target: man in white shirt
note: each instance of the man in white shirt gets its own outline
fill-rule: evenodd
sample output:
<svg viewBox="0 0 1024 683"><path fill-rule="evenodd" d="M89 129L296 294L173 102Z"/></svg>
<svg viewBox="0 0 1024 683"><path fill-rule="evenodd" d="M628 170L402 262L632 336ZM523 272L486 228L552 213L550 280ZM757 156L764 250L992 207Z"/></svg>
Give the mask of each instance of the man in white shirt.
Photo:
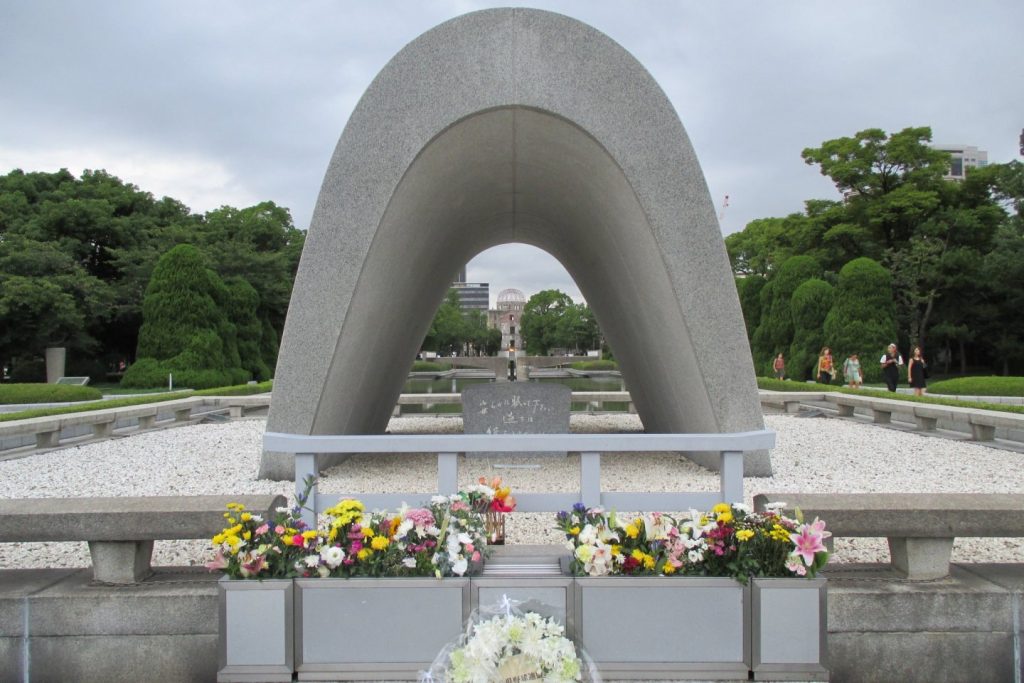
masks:
<svg viewBox="0 0 1024 683"><path fill-rule="evenodd" d="M895 392L899 379L899 368L905 364L902 357L898 352L896 344L889 344L886 352L880 359L881 366L889 392Z"/></svg>

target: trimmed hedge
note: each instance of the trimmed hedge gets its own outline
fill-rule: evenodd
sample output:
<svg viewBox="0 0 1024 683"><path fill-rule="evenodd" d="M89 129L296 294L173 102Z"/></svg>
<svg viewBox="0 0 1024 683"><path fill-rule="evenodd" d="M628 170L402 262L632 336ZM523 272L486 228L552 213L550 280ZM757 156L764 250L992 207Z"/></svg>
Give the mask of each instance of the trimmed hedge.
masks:
<svg viewBox="0 0 1024 683"><path fill-rule="evenodd" d="M85 386L39 383L24 383L22 384L0 384L0 404L20 404L72 402L102 399L102 392L93 387Z"/></svg>
<svg viewBox="0 0 1024 683"><path fill-rule="evenodd" d="M264 393L271 390L272 382L268 381L254 385L240 385L210 389L199 391L184 391L154 395L146 395L134 397L104 400L82 405L34 409L16 412L0 414L0 422L10 421L64 414L75 413L169 401L196 396L223 396L246 395Z"/></svg>
<svg viewBox="0 0 1024 683"><path fill-rule="evenodd" d="M569 366L576 370L587 371L606 371L615 370L619 369L616 361L603 359L602 360L590 361L584 361L574 362Z"/></svg>
<svg viewBox="0 0 1024 683"><path fill-rule="evenodd" d="M941 394L983 396L1009 396L1020 397L1024 396L1024 377L984 376L977 377L964 377L933 382L928 384L928 391Z"/></svg>
<svg viewBox="0 0 1024 683"><path fill-rule="evenodd" d="M445 366L435 362L417 360L413 362L410 372L423 372L442 371L446 369Z"/></svg>

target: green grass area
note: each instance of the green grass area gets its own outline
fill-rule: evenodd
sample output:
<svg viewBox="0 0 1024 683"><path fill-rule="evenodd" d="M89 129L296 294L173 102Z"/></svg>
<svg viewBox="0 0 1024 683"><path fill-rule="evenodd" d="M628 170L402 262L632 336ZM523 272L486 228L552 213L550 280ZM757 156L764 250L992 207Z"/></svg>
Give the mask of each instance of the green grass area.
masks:
<svg viewBox="0 0 1024 683"><path fill-rule="evenodd" d="M1020 397L1024 396L1024 377L986 376L975 376L950 379L929 383L928 391L936 393L955 395L986 396L1007 396Z"/></svg>
<svg viewBox="0 0 1024 683"><path fill-rule="evenodd" d="M801 382L793 380L779 380L774 378L762 377L757 377L757 384L759 389L776 391L793 392L817 392L828 391L836 389L836 385L825 385L817 383Z"/></svg>
<svg viewBox="0 0 1024 683"><path fill-rule="evenodd" d="M89 385L98 389L105 395L115 394L118 395L141 395L165 393L168 391L165 387L159 388L128 388L122 387L117 383L95 383Z"/></svg>
<svg viewBox="0 0 1024 683"><path fill-rule="evenodd" d="M585 371L606 371L617 370L618 366L616 361L603 359L592 361L580 361L572 363L570 367L576 370Z"/></svg>
<svg viewBox="0 0 1024 683"><path fill-rule="evenodd" d="M429 372L442 371L446 369L445 366L438 363L427 361L418 360L413 362L411 372Z"/></svg>
<svg viewBox="0 0 1024 683"><path fill-rule="evenodd" d="M251 395L268 392L272 390L273 381L269 380L255 384L247 384L199 390L192 392L195 396L236 396Z"/></svg>
<svg viewBox="0 0 1024 683"><path fill-rule="evenodd" d="M163 402L196 396L231 396L250 395L270 391L272 387L272 381L251 385L240 385L195 391L185 391L152 395L104 400L82 405L77 405L40 409L34 409L10 413L0 414L0 422L4 422L24 419L82 412Z"/></svg>
<svg viewBox="0 0 1024 683"><path fill-rule="evenodd" d="M36 383L27 383L0 384L0 404L62 403L102 399L102 392L94 387L58 384Z"/></svg>

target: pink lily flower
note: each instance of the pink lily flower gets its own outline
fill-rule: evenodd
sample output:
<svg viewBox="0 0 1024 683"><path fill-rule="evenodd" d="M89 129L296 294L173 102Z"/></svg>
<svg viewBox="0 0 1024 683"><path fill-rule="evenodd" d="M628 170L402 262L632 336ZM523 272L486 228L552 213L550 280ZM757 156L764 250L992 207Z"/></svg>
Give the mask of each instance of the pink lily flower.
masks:
<svg viewBox="0 0 1024 683"><path fill-rule="evenodd" d="M813 529L810 524L804 524L798 527L797 533L790 534L790 538L796 547L793 554L800 556L808 566L812 564L816 553L825 551L826 549L822 542L822 536Z"/></svg>
<svg viewBox="0 0 1024 683"><path fill-rule="evenodd" d="M228 566L228 559L224 556L222 552L218 550L214 558L209 562L204 565L208 570L212 571L225 570Z"/></svg>
<svg viewBox="0 0 1024 683"><path fill-rule="evenodd" d="M810 525L812 530L820 535L823 539L831 537L832 533L826 530L826 525L825 521L815 517L815 520Z"/></svg>
<svg viewBox="0 0 1024 683"><path fill-rule="evenodd" d="M265 568L266 558L262 555L257 555L256 557L251 557L249 561L242 564L240 570L243 577L247 577L256 575Z"/></svg>

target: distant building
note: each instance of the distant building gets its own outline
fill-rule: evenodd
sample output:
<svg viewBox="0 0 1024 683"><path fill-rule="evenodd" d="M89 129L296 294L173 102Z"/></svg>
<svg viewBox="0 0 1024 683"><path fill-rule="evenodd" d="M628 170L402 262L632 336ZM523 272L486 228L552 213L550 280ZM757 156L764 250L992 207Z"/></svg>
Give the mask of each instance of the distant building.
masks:
<svg viewBox="0 0 1024 683"><path fill-rule="evenodd" d="M966 177L967 169L984 167L988 165L987 151L980 150L976 147L964 145L952 145L934 144L931 148L951 153L951 162L949 171L943 178L961 181Z"/></svg>
<svg viewBox="0 0 1024 683"><path fill-rule="evenodd" d="M526 304L527 300L522 291L512 288L501 290L497 299L497 309L489 312L489 323L502 332L501 351L508 351L510 347L518 350L522 350L521 321L521 315Z"/></svg>
<svg viewBox="0 0 1024 683"><path fill-rule="evenodd" d="M473 310L479 310L485 313L489 310L489 283L468 283L463 281L452 283L451 288L455 290L459 298L461 312L467 312Z"/></svg>

